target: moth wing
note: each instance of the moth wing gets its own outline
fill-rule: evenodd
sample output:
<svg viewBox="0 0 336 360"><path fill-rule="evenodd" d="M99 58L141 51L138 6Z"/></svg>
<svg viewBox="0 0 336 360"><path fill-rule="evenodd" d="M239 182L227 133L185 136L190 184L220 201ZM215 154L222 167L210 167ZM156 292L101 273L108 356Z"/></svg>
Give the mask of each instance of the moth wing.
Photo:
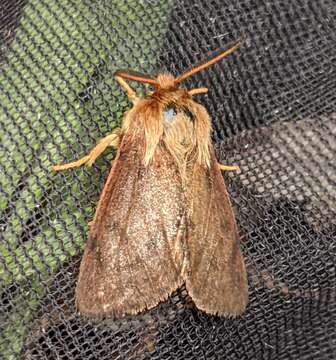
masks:
<svg viewBox="0 0 336 360"><path fill-rule="evenodd" d="M236 316L242 313L247 305L248 297L248 290L245 264L239 246L239 242L235 220L227 191L215 156L212 151L211 168L195 165L191 182L191 225L188 231L189 267L189 272L186 282L187 290L197 307L208 313L224 316Z"/></svg>
<svg viewBox="0 0 336 360"><path fill-rule="evenodd" d="M76 304L79 312L93 317L110 316L120 317L127 314L135 314L154 306L166 298L182 284L181 271L183 260L182 238L185 232L184 228L185 217L183 213L183 195L179 173L169 153L163 149L157 151L151 164L146 167L142 166L140 146L123 140L102 193L81 264L76 293Z"/></svg>

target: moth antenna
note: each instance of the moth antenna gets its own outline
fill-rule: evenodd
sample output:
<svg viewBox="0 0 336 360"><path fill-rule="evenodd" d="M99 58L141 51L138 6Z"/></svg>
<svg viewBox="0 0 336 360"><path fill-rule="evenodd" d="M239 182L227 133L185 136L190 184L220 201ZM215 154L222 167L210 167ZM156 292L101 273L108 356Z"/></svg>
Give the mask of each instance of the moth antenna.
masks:
<svg viewBox="0 0 336 360"><path fill-rule="evenodd" d="M151 78L147 75L146 75L131 71L117 70L114 74L115 77L120 77L124 79L125 79L142 83L150 84L156 86L158 85L156 80Z"/></svg>
<svg viewBox="0 0 336 360"><path fill-rule="evenodd" d="M227 56L236 50L240 46L240 42L237 42L236 44L227 50L223 52L206 62L192 68L184 73L183 73L175 79L175 83L177 84L185 80L185 79L211 65L217 62L223 58Z"/></svg>

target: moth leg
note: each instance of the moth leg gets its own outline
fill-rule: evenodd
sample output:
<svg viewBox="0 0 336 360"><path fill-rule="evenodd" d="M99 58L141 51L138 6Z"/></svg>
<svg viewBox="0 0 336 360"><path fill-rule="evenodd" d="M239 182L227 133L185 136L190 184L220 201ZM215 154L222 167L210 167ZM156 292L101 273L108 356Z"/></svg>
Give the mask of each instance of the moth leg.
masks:
<svg viewBox="0 0 336 360"><path fill-rule="evenodd" d="M202 87L204 88L198 88L192 89L188 91L188 94L191 96L198 94L206 93L208 92L208 88Z"/></svg>
<svg viewBox="0 0 336 360"><path fill-rule="evenodd" d="M111 134L100 140L96 146L91 150L89 154L80 159L66 164L58 165L53 166L53 170L58 171L66 170L72 168L78 167L82 165L92 166L92 165L100 155L104 152L106 148L110 146L116 148L118 148L120 140L120 128L114 130Z"/></svg>
<svg viewBox="0 0 336 360"><path fill-rule="evenodd" d="M129 99L135 104L139 99L136 94L136 93L128 84L123 78L119 76L115 76L115 78L123 89L124 89Z"/></svg>
<svg viewBox="0 0 336 360"><path fill-rule="evenodd" d="M225 165L218 163L219 167L221 171L239 171L240 169L240 167L238 166L231 166Z"/></svg>

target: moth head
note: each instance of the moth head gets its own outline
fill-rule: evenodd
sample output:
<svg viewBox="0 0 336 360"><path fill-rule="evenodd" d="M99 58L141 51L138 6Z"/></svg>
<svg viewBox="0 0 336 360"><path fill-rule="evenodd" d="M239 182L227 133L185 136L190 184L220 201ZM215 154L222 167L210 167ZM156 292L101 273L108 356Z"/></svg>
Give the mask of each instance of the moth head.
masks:
<svg viewBox="0 0 336 360"><path fill-rule="evenodd" d="M193 100L192 95L205 93L209 90L205 88L184 89L179 87L181 83L190 76L215 63L231 53L239 47L239 42L232 47L209 60L201 63L176 77L170 74L162 73L155 77L145 75L132 71L119 70L114 74L117 80L126 91L134 106L125 116L123 122L123 130L125 134L129 134L134 138L141 137L144 141L144 164L148 165L152 159L159 143L163 141L178 163L183 163L192 153L200 164L210 166L210 143L211 123L207 112L204 107ZM128 84L126 80L134 81L150 85L154 88L148 93L148 97L140 101L135 92Z"/></svg>
<svg viewBox="0 0 336 360"><path fill-rule="evenodd" d="M176 77L168 73L160 73L157 77L153 77L132 71L126 71L120 70L114 73L115 77L138 82L151 85L154 87L154 91L150 91L150 95L164 91L165 92L173 92L178 90L182 82L192 75L217 62L223 58L230 54L237 49L240 45L239 41L232 47L207 61L202 62L199 64L184 72L180 75ZM203 87L202 88L198 88L186 90L190 96L201 93L205 93L209 90Z"/></svg>

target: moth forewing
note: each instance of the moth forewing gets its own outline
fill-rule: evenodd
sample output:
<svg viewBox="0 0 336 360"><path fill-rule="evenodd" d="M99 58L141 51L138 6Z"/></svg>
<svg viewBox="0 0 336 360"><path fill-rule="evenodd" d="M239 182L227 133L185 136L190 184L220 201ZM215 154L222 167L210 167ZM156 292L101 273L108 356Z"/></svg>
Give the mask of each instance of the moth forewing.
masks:
<svg viewBox="0 0 336 360"><path fill-rule="evenodd" d="M191 200L190 219L192 224L188 233L188 245L190 257L190 271L186 281L186 287L197 307L208 313L224 316L236 316L241 314L245 309L248 299L248 290L245 266L239 246L239 241L236 224L232 208L219 167L212 148L210 168L195 164L190 171L189 183Z"/></svg>
<svg viewBox="0 0 336 360"><path fill-rule="evenodd" d="M180 177L172 156L164 148L158 148L150 165L144 165L141 142L125 136L100 199L95 219L91 227L88 241L80 268L80 273L76 291L76 302L79 312L93 317L110 316L120 317L129 314L135 314L154 306L166 298L182 284L181 270L183 263L183 253L179 235L184 225L182 221L184 198Z"/></svg>

